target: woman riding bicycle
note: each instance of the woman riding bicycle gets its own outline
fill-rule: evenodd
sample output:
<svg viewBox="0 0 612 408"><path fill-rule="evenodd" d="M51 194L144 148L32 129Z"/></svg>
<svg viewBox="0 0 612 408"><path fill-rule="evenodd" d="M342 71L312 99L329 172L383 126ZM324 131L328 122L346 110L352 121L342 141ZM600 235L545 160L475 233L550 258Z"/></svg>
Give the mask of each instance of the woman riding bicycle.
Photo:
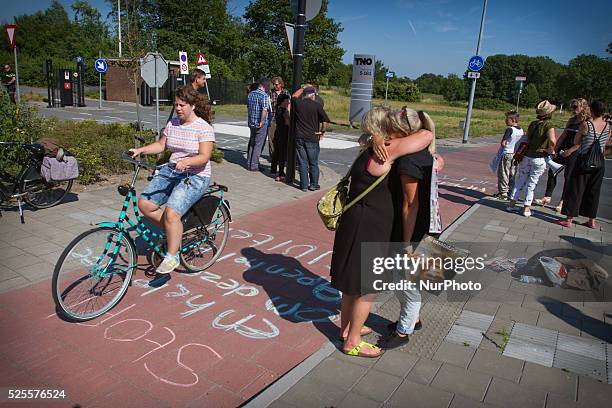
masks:
<svg viewBox="0 0 612 408"><path fill-rule="evenodd" d="M144 190L138 201L138 207L145 217L164 230L167 237L167 254L155 272L162 274L170 273L180 264L178 252L183 232L181 218L202 196L208 188L212 174L210 159L215 139L213 128L209 123L211 119L211 111L209 106L191 86L182 86L177 89L175 96L175 108L177 117L168 122L158 141L140 148L129 149L133 157L143 154L159 154L167 149L172 153L168 165L161 168ZM166 203L165 209L159 208Z"/></svg>

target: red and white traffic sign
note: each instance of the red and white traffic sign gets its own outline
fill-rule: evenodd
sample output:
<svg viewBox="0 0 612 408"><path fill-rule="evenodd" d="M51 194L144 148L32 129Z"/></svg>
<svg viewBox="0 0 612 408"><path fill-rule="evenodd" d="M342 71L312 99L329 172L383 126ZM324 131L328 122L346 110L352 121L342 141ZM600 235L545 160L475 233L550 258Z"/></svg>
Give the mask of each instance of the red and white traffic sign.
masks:
<svg viewBox="0 0 612 408"><path fill-rule="evenodd" d="M209 63L207 59L206 58L203 53L199 52L197 59L196 65L208 65Z"/></svg>
<svg viewBox="0 0 612 408"><path fill-rule="evenodd" d="M183 75L189 74L188 61L187 53L180 50L179 54L180 70L180 74Z"/></svg>
<svg viewBox="0 0 612 408"><path fill-rule="evenodd" d="M517 81L526 81L526 77L524 76L516 76L515 79Z"/></svg>
<svg viewBox="0 0 612 408"><path fill-rule="evenodd" d="M15 44L16 32L17 26L14 24L8 24L4 26L5 33L6 32L11 50L14 48Z"/></svg>

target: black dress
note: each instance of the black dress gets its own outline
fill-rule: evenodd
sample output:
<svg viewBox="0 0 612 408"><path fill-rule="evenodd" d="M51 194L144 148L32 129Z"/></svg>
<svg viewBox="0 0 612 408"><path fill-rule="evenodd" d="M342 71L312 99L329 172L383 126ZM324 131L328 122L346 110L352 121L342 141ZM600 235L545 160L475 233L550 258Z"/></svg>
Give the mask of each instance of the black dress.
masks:
<svg viewBox="0 0 612 408"><path fill-rule="evenodd" d="M374 256L387 256L383 252L388 250L388 245L391 240L394 220L394 196L391 191L390 177L388 174L380 183L361 200L346 211L341 217L339 226L336 232L331 263L331 285L344 294L351 295L362 295L376 292L372 287L370 279L374 277L368 266L372 265ZM368 161L372 153L371 149L360 155L353 166L351 173L351 182L349 192L349 201L357 196L378 179L367 172ZM371 243L380 243L380 250L374 251L365 251L362 255L362 244L366 242ZM364 270L362 275L362 265Z"/></svg>
<svg viewBox="0 0 612 408"><path fill-rule="evenodd" d="M393 165L391 182L395 205L392 241L403 242L403 224L402 220L403 194L403 190L401 184L401 175L409 176L418 180L418 188L417 192L419 205L416 220L415 227L410 242L417 243L429 232L431 212L430 214L431 200L430 201L431 192L431 182L433 166L433 157L427 148L416 153L405 155L397 159Z"/></svg>

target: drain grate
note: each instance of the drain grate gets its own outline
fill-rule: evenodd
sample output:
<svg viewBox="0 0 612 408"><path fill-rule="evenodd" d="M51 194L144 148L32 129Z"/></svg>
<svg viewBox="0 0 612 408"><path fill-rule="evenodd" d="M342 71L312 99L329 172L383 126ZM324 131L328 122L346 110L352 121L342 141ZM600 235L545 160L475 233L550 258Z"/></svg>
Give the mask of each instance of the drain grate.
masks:
<svg viewBox="0 0 612 408"><path fill-rule="evenodd" d="M459 317L455 323L456 325L463 326L480 330L482 332L486 332L494 318L493 316L479 313L467 310L464 310Z"/></svg>
<svg viewBox="0 0 612 408"><path fill-rule="evenodd" d="M549 367L552 367L553 363L555 349L553 345L551 346L520 339L514 336L511 336L504 350L503 355L531 362Z"/></svg>
<svg viewBox="0 0 612 408"><path fill-rule="evenodd" d="M601 360L587 357L562 350L557 349L554 358L553 367L564 369L572 372L590 377L603 382L607 382L607 377L606 362Z"/></svg>
<svg viewBox="0 0 612 408"><path fill-rule="evenodd" d="M605 342L587 338L574 336L563 333L559 333L557 345L557 349L593 359L603 361L605 364L606 358L606 343Z"/></svg>
<svg viewBox="0 0 612 408"><path fill-rule="evenodd" d="M460 326L455 324L451 329L445 339L447 341L454 343L464 345L468 345L477 348L482 340L483 336L481 330L469 327Z"/></svg>
<svg viewBox="0 0 612 408"><path fill-rule="evenodd" d="M557 341L558 332L553 330L543 328L522 323L515 323L511 333L511 338L515 338L527 341L533 343L541 344L555 348Z"/></svg>

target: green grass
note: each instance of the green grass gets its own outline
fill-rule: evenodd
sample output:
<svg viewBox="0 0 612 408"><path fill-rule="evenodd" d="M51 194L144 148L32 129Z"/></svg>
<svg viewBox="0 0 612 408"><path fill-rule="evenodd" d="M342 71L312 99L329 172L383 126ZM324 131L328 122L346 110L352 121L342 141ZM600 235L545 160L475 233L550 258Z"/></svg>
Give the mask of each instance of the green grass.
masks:
<svg viewBox="0 0 612 408"><path fill-rule="evenodd" d="M395 109L407 105L416 110L427 111L436 124L436 138L462 137L463 131L459 126L459 122L465 120L468 102L448 104L440 95L430 94L422 94L422 101L414 103L407 103L399 101L389 101L389 105ZM325 110L332 121L334 130L341 130L348 129L348 114L350 106L350 96L346 96L346 91L335 88L321 88L320 93L325 102ZM501 136L506 128L503 111L474 109L472 113L470 132L470 137L489 136ZM220 105L213 108L218 115L240 118L246 118L247 112L246 105ZM521 126L525 128L535 119L535 109L521 109ZM563 127L569 117L568 112L561 114L557 113L553 118L553 124L557 127ZM383 106L384 99L373 99L373 106Z"/></svg>
<svg viewBox="0 0 612 408"><path fill-rule="evenodd" d="M502 352L504 351L509 341L510 333L509 333L507 328L505 327L504 327L496 333L502 337L502 343L500 346Z"/></svg>

